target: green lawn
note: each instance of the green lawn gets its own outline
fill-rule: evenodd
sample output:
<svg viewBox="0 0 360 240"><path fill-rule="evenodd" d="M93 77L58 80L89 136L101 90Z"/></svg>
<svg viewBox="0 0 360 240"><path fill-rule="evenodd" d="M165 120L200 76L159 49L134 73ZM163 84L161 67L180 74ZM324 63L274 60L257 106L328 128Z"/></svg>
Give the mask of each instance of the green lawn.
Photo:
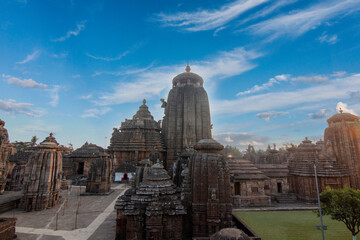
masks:
<svg viewBox="0 0 360 240"><path fill-rule="evenodd" d="M254 231L260 236L262 240L322 240L321 231L316 229L316 225L320 225L320 219L316 214L311 211L263 211L257 212L254 211L250 212L233 212L239 217ZM325 231L325 240L352 240L352 235L347 229L344 223L332 220L327 216L323 217L324 225L328 225L328 230Z"/></svg>

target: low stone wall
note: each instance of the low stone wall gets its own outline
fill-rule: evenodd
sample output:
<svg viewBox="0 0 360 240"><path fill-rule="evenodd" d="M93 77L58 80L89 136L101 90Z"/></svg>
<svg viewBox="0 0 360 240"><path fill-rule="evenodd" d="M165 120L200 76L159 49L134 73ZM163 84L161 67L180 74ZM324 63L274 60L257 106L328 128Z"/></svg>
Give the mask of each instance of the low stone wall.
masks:
<svg viewBox="0 0 360 240"><path fill-rule="evenodd" d="M15 233L16 218L0 218L0 239L3 240L9 240L13 239L17 237Z"/></svg>

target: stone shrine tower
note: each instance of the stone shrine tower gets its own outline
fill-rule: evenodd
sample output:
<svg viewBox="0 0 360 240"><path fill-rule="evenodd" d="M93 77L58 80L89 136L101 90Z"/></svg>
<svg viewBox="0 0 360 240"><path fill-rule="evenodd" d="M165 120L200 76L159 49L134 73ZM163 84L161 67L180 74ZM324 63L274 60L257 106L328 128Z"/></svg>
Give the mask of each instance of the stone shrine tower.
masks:
<svg viewBox="0 0 360 240"><path fill-rule="evenodd" d="M228 166L226 158L220 152L224 147L213 139L202 139L194 147L197 152L191 156L189 170L192 188L192 198L191 202L192 218L192 227L193 237L208 237L223 228L232 227L232 202L230 184L230 178Z"/></svg>
<svg viewBox="0 0 360 240"><path fill-rule="evenodd" d="M208 97L203 85L203 79L197 74L190 72L190 66L186 65L186 72L179 74L172 80L173 86L168 95L167 103L162 98L163 106L161 107L165 108L165 115L163 119L162 132L167 150L167 159L166 166L169 170L177 159L177 156L188 145L194 145L202 139L207 139L211 138L211 130L210 111Z"/></svg>
<svg viewBox="0 0 360 240"><path fill-rule="evenodd" d="M9 171L9 163L8 158L10 152L11 154L12 146L9 141L8 131L4 128L5 124L5 122L4 121L0 119L0 194L3 194L7 182L7 178Z"/></svg>
<svg viewBox="0 0 360 240"><path fill-rule="evenodd" d="M21 200L20 207L26 211L39 210L55 206L58 202L60 195L61 179L63 174L62 171L62 155L63 147L57 142L52 133L48 137L36 147L36 151L32 153L25 168L24 183L24 195Z"/></svg>
<svg viewBox="0 0 360 240"><path fill-rule="evenodd" d="M130 161L135 165L138 165L141 160L150 156L150 153L155 150L159 153L160 160L162 160L165 154L165 148L161 137L160 130L161 130L159 122L155 121L149 110L145 99L137 112L132 119L125 119L120 128L114 128L110 143L108 150L114 160L113 161L114 171L117 172L120 165Z"/></svg>
<svg viewBox="0 0 360 240"><path fill-rule="evenodd" d="M348 167L350 171L351 187L355 188L360 189L360 126L359 117L349 113L344 113L341 109L340 112L334 115L327 120L329 126L325 130L324 136L325 150L328 155L335 157L338 162Z"/></svg>

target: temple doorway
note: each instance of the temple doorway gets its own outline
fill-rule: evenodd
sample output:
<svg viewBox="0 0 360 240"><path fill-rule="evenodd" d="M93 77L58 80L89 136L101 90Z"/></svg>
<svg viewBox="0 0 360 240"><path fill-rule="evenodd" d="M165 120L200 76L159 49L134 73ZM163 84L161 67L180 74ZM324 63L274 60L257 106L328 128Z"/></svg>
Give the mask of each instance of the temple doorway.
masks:
<svg viewBox="0 0 360 240"><path fill-rule="evenodd" d="M277 183L278 193L282 193L282 184L283 183L279 182Z"/></svg>
<svg viewBox="0 0 360 240"><path fill-rule="evenodd" d="M127 173L124 173L122 181L123 180L124 181L128 181L129 180L128 175Z"/></svg>
<svg viewBox="0 0 360 240"><path fill-rule="evenodd" d="M78 166L78 170L77 173L80 174L84 174L84 162L79 162Z"/></svg>

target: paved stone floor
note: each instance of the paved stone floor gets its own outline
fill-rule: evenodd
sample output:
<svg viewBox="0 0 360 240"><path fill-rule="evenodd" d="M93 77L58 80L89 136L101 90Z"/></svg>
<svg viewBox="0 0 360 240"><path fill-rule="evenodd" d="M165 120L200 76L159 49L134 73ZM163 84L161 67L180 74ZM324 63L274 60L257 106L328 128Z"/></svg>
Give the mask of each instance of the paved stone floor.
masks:
<svg viewBox="0 0 360 240"><path fill-rule="evenodd" d="M17 219L16 228L16 232L19 240L84 240L88 239L93 240L102 240L115 239L115 235L116 213L114 209L114 205L119 195L122 195L129 186L122 184L117 184L112 186L114 192L108 195L96 196L80 196L80 192L85 192L85 187L73 186L68 190L64 190L61 194L62 198L59 204L53 208L41 211L27 212L16 210L0 214L0 217L11 217L15 216ZM78 215L76 213L78 209Z"/></svg>

